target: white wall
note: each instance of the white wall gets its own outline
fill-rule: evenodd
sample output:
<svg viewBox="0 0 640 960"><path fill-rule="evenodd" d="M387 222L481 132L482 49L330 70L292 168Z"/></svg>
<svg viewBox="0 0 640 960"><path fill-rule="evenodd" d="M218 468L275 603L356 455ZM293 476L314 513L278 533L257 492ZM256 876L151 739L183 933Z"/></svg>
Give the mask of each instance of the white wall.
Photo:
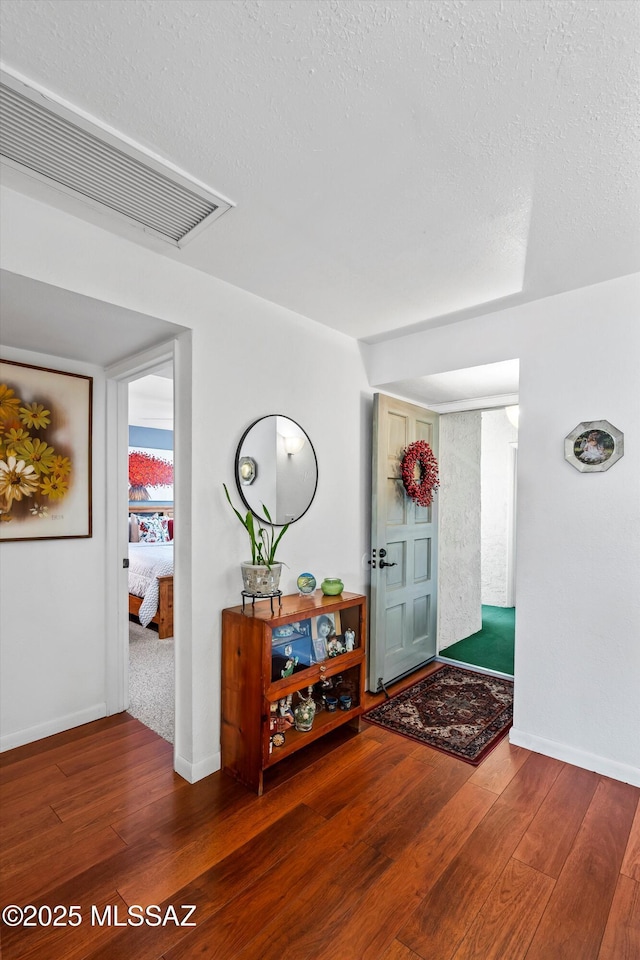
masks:
<svg viewBox="0 0 640 960"><path fill-rule="evenodd" d="M3 749L51 734L106 715L104 614L105 610L104 570L105 558L105 379L102 369L45 355L2 347L2 358L93 377L93 536L89 538L24 542L3 542L0 548L0 590L1 604L0 645L0 742Z"/></svg>
<svg viewBox="0 0 640 960"><path fill-rule="evenodd" d="M640 498L640 398L636 379L640 357L639 276L624 278L420 334L363 348L372 385L519 357L521 425L519 436L516 679L514 742L640 785L640 640ZM293 590L297 573L308 568L319 578L338 574L355 591L367 582L361 559L366 549L368 520L370 392L354 342L289 312L11 191L2 191L2 268L189 327L193 344L181 343L185 369L192 367L192 392L181 398L184 410L193 402L193 441L181 474L189 478L193 604L179 651L182 698L180 724L185 733L180 748L185 766L200 777L219 763L220 609L239 600L239 563L246 553L239 526L225 502L221 483L233 483L233 456L239 438L248 424L265 413L282 413L298 420L313 440L319 461L319 492L308 514L289 531L283 545L286 590ZM88 704L103 696L95 662L106 659L108 640L95 610L85 624L76 612L79 592L70 569L40 544L4 544L1 631L6 746L26 732L33 739L43 727L60 722L81 703L73 688L88 682ZM581 421L606 418L625 433L626 455L605 474L580 474L563 460L563 437ZM24 580L12 570L33 570L55 578L56 645L42 655L24 622L30 596ZM78 557L89 581L103 583L104 563L97 526L95 540L65 544L65 561ZM95 464L94 523L103 508L104 470ZM271 381L264 378L264 356L278 365ZM30 612L38 624L48 615L40 603ZM75 664L81 634L88 647ZM327 391L325 369L332 370L332 389ZM30 659L19 652L26 637ZM65 645L71 630L74 651ZM97 597L90 588L88 609Z"/></svg>
<svg viewBox="0 0 640 960"><path fill-rule="evenodd" d="M480 511L481 441L481 414L477 411L444 415L440 417L439 461L440 487L438 494L439 505L438 576L438 649L441 650L481 629L481 528Z"/></svg>
<svg viewBox="0 0 640 960"><path fill-rule="evenodd" d="M314 444L320 468L316 499L307 514L289 529L279 551L286 564L282 585L285 591L294 591L297 574L310 569L319 580L328 575L343 577L347 590L358 591L366 586L368 573L361 560L367 546L371 397L356 342L299 316L12 191L3 191L1 263L7 270L182 325L191 329L191 344L181 339L176 370L178 417L176 425L176 461L183 455L188 462L176 462L176 481L189 484L190 516L179 521L191 528L191 549L182 569L192 569L175 603L184 612L182 637L177 633L180 768L190 779L202 776L219 766L220 714L220 610L241 600L240 561L246 558L246 536L224 498L223 481L234 490L233 463L237 443L248 425L262 415L279 412L301 423ZM69 684L64 659L57 668L54 652L44 662L15 655L15 638L25 636L24 605L29 595L24 581L9 565L2 607L2 634L8 670L3 672L7 691L5 737L29 736L38 722L58 722L58 694L40 705L37 694L47 685L56 690ZM74 612L79 591L68 563L56 573L58 634L93 634L91 658L104 662L106 647L116 639L106 637L95 612L84 622ZM98 536L86 548L85 576L95 584L103 583L104 559ZM105 507L104 471L97 467L93 506L99 514ZM22 571L33 562L40 571L39 546L19 545ZM103 696L104 672L92 672L90 700ZM180 416L192 419L192 436L189 444L180 425ZM69 558L84 557L81 547L67 544ZM98 414L96 428L100 437L104 428ZM327 389L326 371L331 369L331 389Z"/></svg>
<svg viewBox="0 0 640 960"><path fill-rule="evenodd" d="M640 786L640 499L637 492L640 473L640 392L637 387L640 358L640 276L632 275L503 311L363 348L372 385L512 358L520 358L520 414L518 471L515 686L515 713L511 741ZM564 438L580 421L606 419L625 433L625 456L605 473L581 474L564 460Z"/></svg>
<svg viewBox="0 0 640 960"><path fill-rule="evenodd" d="M509 556L511 531L510 520L510 507L513 497L513 445L518 439L517 429L511 424L503 408L482 412L481 497L481 552L482 556L481 593L483 604L506 607L508 603Z"/></svg>

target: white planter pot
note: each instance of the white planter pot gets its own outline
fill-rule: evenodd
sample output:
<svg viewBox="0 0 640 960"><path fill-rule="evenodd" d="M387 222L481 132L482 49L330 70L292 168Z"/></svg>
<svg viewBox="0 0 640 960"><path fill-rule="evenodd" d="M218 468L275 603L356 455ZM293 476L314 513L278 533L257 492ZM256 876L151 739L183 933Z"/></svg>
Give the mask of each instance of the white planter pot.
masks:
<svg viewBox="0 0 640 960"><path fill-rule="evenodd" d="M248 593L254 595L269 595L278 591L282 567L281 563L273 563L270 568L265 565L255 565L248 562L242 562L241 565L244 589Z"/></svg>

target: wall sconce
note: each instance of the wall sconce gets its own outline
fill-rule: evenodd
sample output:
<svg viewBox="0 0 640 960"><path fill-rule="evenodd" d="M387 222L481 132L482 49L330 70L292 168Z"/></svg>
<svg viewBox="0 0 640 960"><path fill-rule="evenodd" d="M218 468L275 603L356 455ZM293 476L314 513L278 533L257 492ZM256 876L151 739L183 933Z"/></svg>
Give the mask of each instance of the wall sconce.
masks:
<svg viewBox="0 0 640 960"><path fill-rule="evenodd" d="M283 438L284 442L284 447L288 457L299 453L303 447L305 442L305 438L301 436L286 436Z"/></svg>
<svg viewBox="0 0 640 960"><path fill-rule="evenodd" d="M508 419L514 428L518 429L519 423L519 405L513 405L505 407L505 411Z"/></svg>

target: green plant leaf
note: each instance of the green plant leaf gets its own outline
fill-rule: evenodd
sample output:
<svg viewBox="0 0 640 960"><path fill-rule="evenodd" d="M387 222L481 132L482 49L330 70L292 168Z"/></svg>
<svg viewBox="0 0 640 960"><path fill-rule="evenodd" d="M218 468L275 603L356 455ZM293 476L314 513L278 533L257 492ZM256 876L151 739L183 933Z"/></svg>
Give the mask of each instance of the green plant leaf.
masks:
<svg viewBox="0 0 640 960"><path fill-rule="evenodd" d="M277 548L280 541L288 529L290 524L286 524L281 530L278 536L273 543L271 549L270 555L270 559L273 564Z"/></svg>
<svg viewBox="0 0 640 960"><path fill-rule="evenodd" d="M275 560L276 550L281 539L288 528L290 524L285 524L276 538L275 528L269 511L265 504L262 504L263 511L269 523L268 526L258 526L257 531L253 513L249 510L244 518L233 504L227 486L223 483L226 497L236 516L245 529L250 539L251 547L252 564L264 564L270 569Z"/></svg>

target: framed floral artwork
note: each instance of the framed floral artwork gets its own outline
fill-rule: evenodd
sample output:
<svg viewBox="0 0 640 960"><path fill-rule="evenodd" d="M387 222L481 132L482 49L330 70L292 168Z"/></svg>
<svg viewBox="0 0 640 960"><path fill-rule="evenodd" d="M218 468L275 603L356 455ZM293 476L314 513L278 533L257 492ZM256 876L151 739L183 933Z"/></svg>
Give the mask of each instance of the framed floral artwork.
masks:
<svg viewBox="0 0 640 960"><path fill-rule="evenodd" d="M565 459L580 472L602 472L607 470L624 455L624 437L623 433L606 420L581 422L565 439Z"/></svg>
<svg viewBox="0 0 640 960"><path fill-rule="evenodd" d="M12 361L0 360L0 540L5 541L92 537L92 398L93 378Z"/></svg>
<svg viewBox="0 0 640 960"><path fill-rule="evenodd" d="M129 447L129 502L148 501L160 503L173 503L173 451L150 448Z"/></svg>

